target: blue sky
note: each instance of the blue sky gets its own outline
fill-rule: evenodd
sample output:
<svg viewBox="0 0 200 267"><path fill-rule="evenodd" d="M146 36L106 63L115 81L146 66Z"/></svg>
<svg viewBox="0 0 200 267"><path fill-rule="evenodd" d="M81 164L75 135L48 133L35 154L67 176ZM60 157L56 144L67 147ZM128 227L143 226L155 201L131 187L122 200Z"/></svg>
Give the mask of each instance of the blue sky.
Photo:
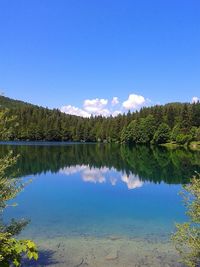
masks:
<svg viewBox="0 0 200 267"><path fill-rule="evenodd" d="M82 111L91 113L92 108L98 107L98 110L125 111L129 107L134 110L137 106L178 101L191 101L192 97L200 97L200 0L137 0L49 0L0 0L0 92L4 92L6 96L53 108L59 108L65 106L70 110L69 106ZM113 97L118 97L118 103L114 105L111 104ZM138 96L145 99L138 100ZM130 100L129 95L133 95Z"/></svg>

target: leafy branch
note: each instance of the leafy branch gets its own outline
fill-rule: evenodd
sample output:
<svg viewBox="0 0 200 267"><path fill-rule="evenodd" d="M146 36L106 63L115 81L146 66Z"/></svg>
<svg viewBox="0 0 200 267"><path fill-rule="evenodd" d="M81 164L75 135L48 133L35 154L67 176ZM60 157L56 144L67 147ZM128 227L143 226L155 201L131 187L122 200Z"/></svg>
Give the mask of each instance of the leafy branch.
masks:
<svg viewBox="0 0 200 267"><path fill-rule="evenodd" d="M185 223L176 225L176 232L173 234L172 239L175 245L175 246L181 257L181 261L185 264L190 267L196 267L200 266L200 174L197 173L191 180L190 184L184 186L184 191L180 192L183 197L184 204L187 210L186 214L188 215L189 221Z"/></svg>

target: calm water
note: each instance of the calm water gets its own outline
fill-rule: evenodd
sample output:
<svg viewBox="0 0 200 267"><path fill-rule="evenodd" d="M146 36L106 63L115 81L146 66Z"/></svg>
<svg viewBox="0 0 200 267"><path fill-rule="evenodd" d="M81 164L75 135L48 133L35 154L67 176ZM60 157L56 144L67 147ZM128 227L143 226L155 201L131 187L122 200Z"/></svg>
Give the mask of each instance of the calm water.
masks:
<svg viewBox="0 0 200 267"><path fill-rule="evenodd" d="M14 208L7 208L4 214L4 219L8 220L12 218L26 218L32 220L22 233L21 237L30 238L36 241L40 250L40 261L30 266L176 266L176 254L169 240L170 233L174 230L174 223L185 221L184 209L179 194L182 184L187 183L188 179L193 175L195 171L200 171L200 153L182 150L167 150L163 148L153 148L142 146L132 148L123 146L113 145L87 144L29 143L29 145L20 143L0 144L0 157L4 156L11 150L16 154L21 154L15 169L23 180L33 179L16 198L18 206ZM29 266L26 262L24 266Z"/></svg>

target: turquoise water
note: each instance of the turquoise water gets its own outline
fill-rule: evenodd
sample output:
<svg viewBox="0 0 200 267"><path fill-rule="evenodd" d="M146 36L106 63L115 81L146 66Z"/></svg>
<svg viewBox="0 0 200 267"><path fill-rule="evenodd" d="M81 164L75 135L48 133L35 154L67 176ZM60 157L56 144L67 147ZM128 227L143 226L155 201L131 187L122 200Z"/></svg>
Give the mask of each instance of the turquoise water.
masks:
<svg viewBox="0 0 200 267"><path fill-rule="evenodd" d="M57 244L60 237L64 241L81 238L96 240L103 240L108 238L115 239L148 241L156 242L159 250L159 243L169 242L169 237L174 228L174 222L182 222L186 220L185 213L181 198L178 194L182 184L186 183L192 174L200 169L200 154L189 151L181 150L170 151L162 148L138 147L132 147L91 144L61 144L32 143L28 145L19 143L13 144L0 144L0 157L4 156L11 150L16 154L21 155L15 168L22 179L26 181L32 178L32 182L28 184L15 200L18 204L16 208L11 207L7 208L3 217L7 221L12 218L25 218L30 219L30 223L22 233L21 237L34 239L41 247L49 248L47 240L51 240L52 244ZM75 266L64 258L64 263L51 266ZM110 260L109 265L91 262L90 266L111 266ZM52 265L44 262L42 266ZM77 256L81 253L77 248ZM114 261L113 266L118 266ZM125 267L130 265L123 263ZM57 245L54 249L59 250ZM38 262L35 266L40 266Z"/></svg>

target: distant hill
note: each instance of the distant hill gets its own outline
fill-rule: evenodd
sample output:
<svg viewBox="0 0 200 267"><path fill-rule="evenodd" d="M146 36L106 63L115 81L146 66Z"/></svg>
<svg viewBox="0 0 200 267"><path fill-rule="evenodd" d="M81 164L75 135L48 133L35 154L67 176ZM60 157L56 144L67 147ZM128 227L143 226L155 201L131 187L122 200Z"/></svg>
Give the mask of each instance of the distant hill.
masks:
<svg viewBox="0 0 200 267"><path fill-rule="evenodd" d="M18 108L24 106L37 106L23 101L17 100L12 99L4 96L0 96L0 107L3 108Z"/></svg>

